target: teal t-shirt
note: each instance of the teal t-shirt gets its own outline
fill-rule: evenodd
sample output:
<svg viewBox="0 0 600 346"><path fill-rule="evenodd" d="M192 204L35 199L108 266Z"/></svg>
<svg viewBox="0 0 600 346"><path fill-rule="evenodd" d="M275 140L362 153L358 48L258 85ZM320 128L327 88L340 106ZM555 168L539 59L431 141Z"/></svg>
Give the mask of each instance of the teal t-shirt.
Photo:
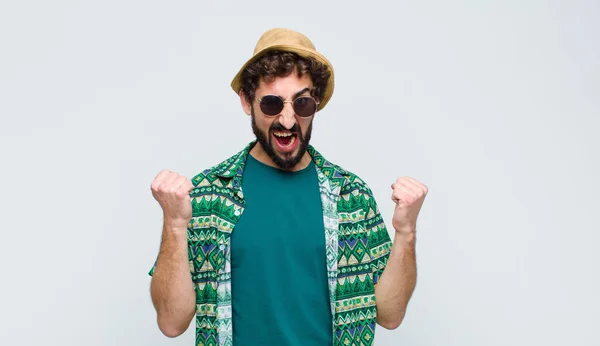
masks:
<svg viewBox="0 0 600 346"><path fill-rule="evenodd" d="M233 344L248 346L259 345L320 346L333 344L332 325L327 276L324 226L317 174L313 161L303 170L295 172L286 172L264 164L249 155L244 171L242 187L246 201L246 207L231 236L232 313Z"/></svg>

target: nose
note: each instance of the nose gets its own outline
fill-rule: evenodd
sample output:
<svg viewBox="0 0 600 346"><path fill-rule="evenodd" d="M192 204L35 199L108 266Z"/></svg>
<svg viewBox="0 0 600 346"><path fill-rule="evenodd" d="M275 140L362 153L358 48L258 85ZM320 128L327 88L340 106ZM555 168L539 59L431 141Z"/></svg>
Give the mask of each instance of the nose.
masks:
<svg viewBox="0 0 600 346"><path fill-rule="evenodd" d="M296 119L294 111L291 103L286 102L283 109L279 120L280 124L288 130L290 130L296 123Z"/></svg>

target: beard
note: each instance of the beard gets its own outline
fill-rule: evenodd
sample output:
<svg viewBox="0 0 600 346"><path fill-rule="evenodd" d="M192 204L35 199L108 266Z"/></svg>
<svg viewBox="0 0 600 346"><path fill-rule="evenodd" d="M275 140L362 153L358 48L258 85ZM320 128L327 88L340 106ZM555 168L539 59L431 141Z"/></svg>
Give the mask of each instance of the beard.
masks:
<svg viewBox="0 0 600 346"><path fill-rule="evenodd" d="M299 125L296 123L292 128L288 130L282 126L279 122L274 122L270 127L267 134L260 130L256 124L254 108L252 106L251 111L251 116L252 130L256 137L258 142L269 157L275 164L278 167L284 170L289 170L299 163L307 151L311 137L312 129L312 121L311 121L305 135L302 135ZM300 141L298 148L296 153L287 154L283 156L277 153L272 142L272 138L271 134L275 131L288 131L296 134L296 140Z"/></svg>

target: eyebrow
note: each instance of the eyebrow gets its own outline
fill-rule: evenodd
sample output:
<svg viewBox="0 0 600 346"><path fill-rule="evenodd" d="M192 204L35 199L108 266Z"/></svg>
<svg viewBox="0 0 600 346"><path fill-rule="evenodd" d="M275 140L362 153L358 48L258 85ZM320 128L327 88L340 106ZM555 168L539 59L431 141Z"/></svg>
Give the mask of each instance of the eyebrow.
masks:
<svg viewBox="0 0 600 346"><path fill-rule="evenodd" d="M298 97L307 92L310 92L311 88L307 87L298 92L294 94L294 99Z"/></svg>

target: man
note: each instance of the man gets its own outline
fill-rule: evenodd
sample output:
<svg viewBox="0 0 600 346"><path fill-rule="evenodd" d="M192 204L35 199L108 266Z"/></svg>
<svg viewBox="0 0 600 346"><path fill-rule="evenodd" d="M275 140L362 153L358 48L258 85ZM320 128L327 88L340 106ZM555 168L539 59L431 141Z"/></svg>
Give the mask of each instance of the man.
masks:
<svg viewBox="0 0 600 346"><path fill-rule="evenodd" d="M160 330L171 338L183 333L196 315L196 345L373 345L376 324L395 330L402 321L416 282L415 247L416 220L427 192L423 184L410 177L399 178L392 185L392 198L396 205L392 221L395 238L392 242L372 193L367 184L354 174L328 161L309 144L313 119L331 98L334 84L332 65L303 34L287 29L273 29L264 33L256 45L254 54L234 78L231 86L239 96L243 110L251 119L256 140L225 161L189 179L169 170L161 171L151 185L153 195L162 208L164 216L162 240L157 260L152 270L151 294Z"/></svg>

